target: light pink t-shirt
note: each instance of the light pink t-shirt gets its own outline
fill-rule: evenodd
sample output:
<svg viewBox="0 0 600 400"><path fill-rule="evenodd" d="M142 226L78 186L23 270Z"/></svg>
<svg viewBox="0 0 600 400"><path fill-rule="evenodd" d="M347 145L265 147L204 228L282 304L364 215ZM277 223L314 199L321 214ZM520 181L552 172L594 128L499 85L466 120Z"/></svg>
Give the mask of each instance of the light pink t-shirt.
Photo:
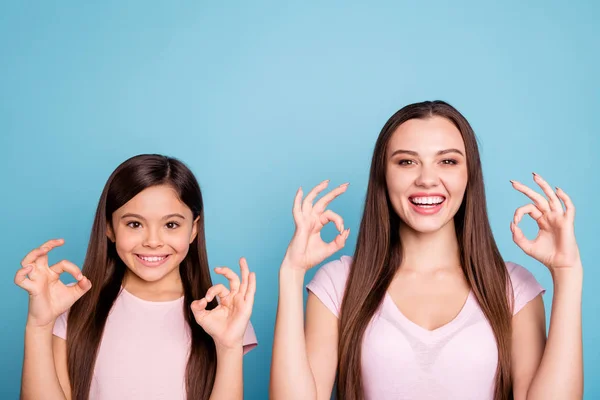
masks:
<svg viewBox="0 0 600 400"><path fill-rule="evenodd" d="M404 317L387 292L380 307L367 327L363 340L361 367L365 399L408 399L412 400L431 399L492 400L497 362L497 347L492 329L471 292L459 314L449 323L430 332ZM307 286L337 318L338 317L352 258L345 256L323 266ZM544 290L529 271L518 265L507 261L506 265L510 275L514 293L514 315L521 309Z"/></svg>
<svg viewBox="0 0 600 400"><path fill-rule="evenodd" d="M177 300L162 302L153 302L140 299L123 289L116 299L106 322L93 374L90 392L90 400L117 400L121 399L136 400L182 400L186 399L185 380L185 372L190 344L190 335L183 311L183 297ZM56 321L53 334L66 340L67 322L67 313L63 313ZM257 342L253 327L249 324L244 337L244 354L255 347Z"/></svg>

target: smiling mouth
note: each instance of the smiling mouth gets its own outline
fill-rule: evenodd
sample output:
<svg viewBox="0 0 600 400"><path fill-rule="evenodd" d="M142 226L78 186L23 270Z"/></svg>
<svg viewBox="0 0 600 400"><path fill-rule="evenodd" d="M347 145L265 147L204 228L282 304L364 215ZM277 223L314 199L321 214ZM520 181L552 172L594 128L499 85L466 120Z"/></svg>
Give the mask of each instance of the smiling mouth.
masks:
<svg viewBox="0 0 600 400"><path fill-rule="evenodd" d="M425 209L432 209L437 207L441 205L446 199L442 196L416 196L409 198L410 202L417 207Z"/></svg>
<svg viewBox="0 0 600 400"><path fill-rule="evenodd" d="M137 259L144 265L147 266L158 266L164 263L170 256L171 255L147 255L135 254Z"/></svg>

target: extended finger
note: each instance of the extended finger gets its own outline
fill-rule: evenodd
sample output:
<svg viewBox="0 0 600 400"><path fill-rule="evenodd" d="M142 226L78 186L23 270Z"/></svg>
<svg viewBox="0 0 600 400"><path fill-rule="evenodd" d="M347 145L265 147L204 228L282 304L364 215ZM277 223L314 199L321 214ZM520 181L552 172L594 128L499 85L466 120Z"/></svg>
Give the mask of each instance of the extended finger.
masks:
<svg viewBox="0 0 600 400"><path fill-rule="evenodd" d="M46 242L39 247L33 250L27 254L24 258L21 263L22 267L27 265L32 264L40 257L47 254L51 250L56 247L60 246L65 243L63 239L54 239Z"/></svg>
<svg viewBox="0 0 600 400"><path fill-rule="evenodd" d="M344 224L343 219L341 216L330 210L327 210L322 213L320 217L320 221L323 226L330 222L330 221L334 223L338 231L338 232L342 233L344 230Z"/></svg>
<svg viewBox="0 0 600 400"><path fill-rule="evenodd" d="M537 221L543 215L541 211L533 204L528 204L518 208L515 212L513 222L518 225L524 215L529 214L533 219Z"/></svg>
<svg viewBox="0 0 600 400"><path fill-rule="evenodd" d="M543 196L527 186L519 182L515 181L510 181L515 189L529 197L534 203L540 211L545 212L549 211L550 207L548 201Z"/></svg>
<svg viewBox="0 0 600 400"><path fill-rule="evenodd" d="M297 191L296 195L295 195L293 207L292 212L294 219L297 223L299 221L302 211L302 196L303 192L301 186Z"/></svg>
<svg viewBox="0 0 600 400"><path fill-rule="evenodd" d="M208 289L204 298L209 302L210 302L216 297L214 296L218 296L221 300L227 297L230 293L229 289L228 289L222 284L216 284Z"/></svg>
<svg viewBox="0 0 600 400"><path fill-rule="evenodd" d="M31 264L27 266L22 268L17 271L15 275L14 282L16 285L28 291L29 292L33 290L34 286L33 282L29 279L27 275L32 271L33 267Z"/></svg>
<svg viewBox="0 0 600 400"><path fill-rule="evenodd" d="M232 270L227 267L217 267L219 268L215 268L215 272L218 274L222 275L228 279L230 287L231 292L236 292L236 294L239 290L240 285L240 281L238 275L233 272Z"/></svg>
<svg viewBox="0 0 600 400"><path fill-rule="evenodd" d="M242 278L240 287L239 292L242 296L245 296L248 288L249 280L248 282L250 271L249 273L249 268L246 259L242 257L240 260L240 267Z"/></svg>
<svg viewBox="0 0 600 400"><path fill-rule="evenodd" d="M253 272L249 274L249 280L248 289L246 292L245 299L246 303L250 308L250 310L253 306L255 293L256 293L256 274Z"/></svg>
<svg viewBox="0 0 600 400"><path fill-rule="evenodd" d="M329 180L325 180L313 188L308 194L305 198L303 202L302 209L303 212L306 212L312 208L312 204L315 199L319 193L323 191L328 185L329 184Z"/></svg>
<svg viewBox="0 0 600 400"><path fill-rule="evenodd" d="M63 260L50 267L52 271L59 275L64 272L68 272L70 274L79 281L83 278L82 272L78 266L71 262L67 260Z"/></svg>
<svg viewBox="0 0 600 400"><path fill-rule="evenodd" d="M556 195L562 200L565 205L566 214L569 218L574 219L575 215L575 207L571 199L567 194L565 191L560 188L557 187Z"/></svg>
<svg viewBox="0 0 600 400"><path fill-rule="evenodd" d="M321 212L326 209L329 204L337 197L344 193L348 187L350 183L345 183L332 190L328 193L318 200L313 209L318 212Z"/></svg>
<svg viewBox="0 0 600 400"><path fill-rule="evenodd" d="M535 173L533 173L534 180L541 188L546 195L550 206L550 209L554 211L559 211L557 210L563 211L563 209L560 201L556 194L549 184L539 175Z"/></svg>

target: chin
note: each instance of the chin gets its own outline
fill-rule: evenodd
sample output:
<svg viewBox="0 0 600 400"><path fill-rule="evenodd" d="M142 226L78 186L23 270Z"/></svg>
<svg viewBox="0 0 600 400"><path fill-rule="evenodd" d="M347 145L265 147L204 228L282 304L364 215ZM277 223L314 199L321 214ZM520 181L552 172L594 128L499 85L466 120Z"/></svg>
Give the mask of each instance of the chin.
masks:
<svg viewBox="0 0 600 400"><path fill-rule="evenodd" d="M424 220L422 219L417 221L411 221L411 223L405 223L409 228L415 232L420 233L427 234L436 232L442 230L449 223L447 221Z"/></svg>
<svg viewBox="0 0 600 400"><path fill-rule="evenodd" d="M411 227L415 232L425 234L433 233L438 231L442 229L443 225L422 225L420 226L411 226Z"/></svg>

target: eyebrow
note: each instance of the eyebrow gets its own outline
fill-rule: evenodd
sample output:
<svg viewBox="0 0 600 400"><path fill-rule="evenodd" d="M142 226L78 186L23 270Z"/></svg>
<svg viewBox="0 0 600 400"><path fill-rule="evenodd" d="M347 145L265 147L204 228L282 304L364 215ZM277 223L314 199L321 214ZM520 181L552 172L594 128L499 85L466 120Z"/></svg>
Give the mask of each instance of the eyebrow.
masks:
<svg viewBox="0 0 600 400"><path fill-rule="evenodd" d="M122 216L121 219L130 218L136 218L141 220L145 220L145 218L139 214L127 213ZM170 214L165 216L162 218L163 220L173 218L180 218L185 220L185 218L183 215L176 213L172 214Z"/></svg>
<svg viewBox="0 0 600 400"><path fill-rule="evenodd" d="M393 157L398 154L406 154L414 156L418 156L418 153L414 151L408 150L401 149L394 151L390 157L390 158ZM464 157L464 154L460 150L454 148L448 149L438 151L437 156L451 153L455 153L459 154Z"/></svg>

